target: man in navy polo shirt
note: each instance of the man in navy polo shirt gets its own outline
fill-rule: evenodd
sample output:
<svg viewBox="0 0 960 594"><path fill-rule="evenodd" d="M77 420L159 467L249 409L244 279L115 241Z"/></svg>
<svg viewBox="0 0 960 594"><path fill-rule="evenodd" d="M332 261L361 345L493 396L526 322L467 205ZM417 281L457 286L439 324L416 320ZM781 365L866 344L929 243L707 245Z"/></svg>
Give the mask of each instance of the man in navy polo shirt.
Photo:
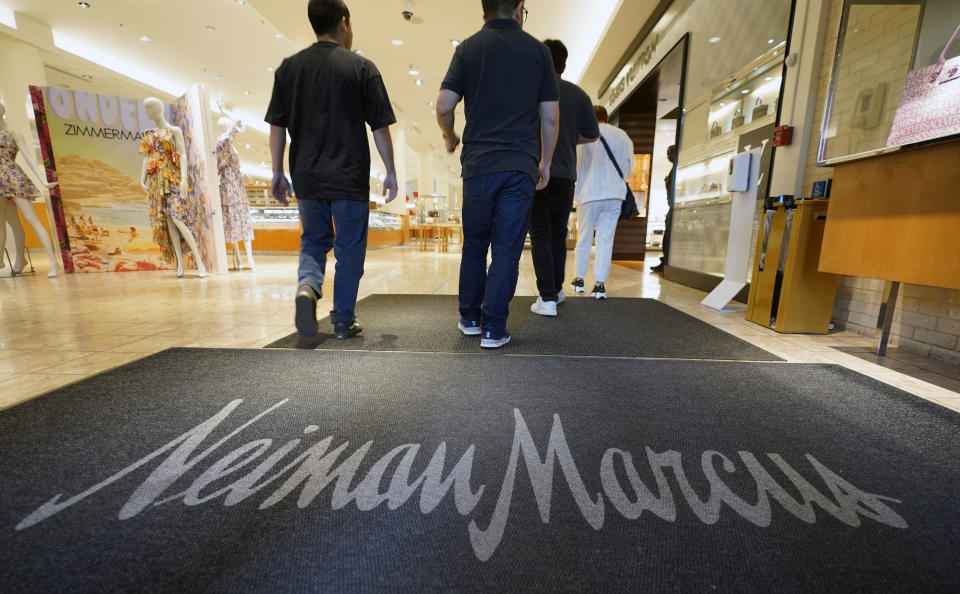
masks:
<svg viewBox="0 0 960 594"><path fill-rule="evenodd" d="M559 94L551 54L545 45L521 30L528 13L523 0L482 0L485 26L457 47L437 100L437 116L448 152L454 152L461 141L454 129L456 105L464 98L466 119L461 160L463 167L463 229L464 235L459 284L460 331L467 336L481 336L482 348L499 348L511 340L505 326L518 278L519 262L528 228L535 192L547 186L558 136ZM491 254L491 265L487 268L488 249Z"/></svg>

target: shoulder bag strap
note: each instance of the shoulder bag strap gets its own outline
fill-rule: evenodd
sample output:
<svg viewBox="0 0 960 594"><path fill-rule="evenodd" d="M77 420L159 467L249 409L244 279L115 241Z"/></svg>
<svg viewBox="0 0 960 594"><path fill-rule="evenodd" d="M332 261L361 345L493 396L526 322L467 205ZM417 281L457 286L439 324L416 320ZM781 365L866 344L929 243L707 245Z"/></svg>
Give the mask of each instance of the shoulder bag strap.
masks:
<svg viewBox="0 0 960 594"><path fill-rule="evenodd" d="M624 177L622 170L616 160L614 155L605 138L601 135L599 139L603 145L610 160L613 164L619 176L623 179Z"/></svg>

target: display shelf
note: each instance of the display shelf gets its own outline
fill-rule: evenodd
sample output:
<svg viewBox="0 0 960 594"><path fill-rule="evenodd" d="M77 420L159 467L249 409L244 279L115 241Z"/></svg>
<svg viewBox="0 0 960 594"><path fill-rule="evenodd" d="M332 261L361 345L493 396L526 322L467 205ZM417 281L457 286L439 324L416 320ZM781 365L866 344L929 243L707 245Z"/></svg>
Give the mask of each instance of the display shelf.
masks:
<svg viewBox="0 0 960 594"><path fill-rule="evenodd" d="M708 141L727 134L738 136L774 122L782 81L782 72L784 44L781 43L713 89L710 98L707 137Z"/></svg>

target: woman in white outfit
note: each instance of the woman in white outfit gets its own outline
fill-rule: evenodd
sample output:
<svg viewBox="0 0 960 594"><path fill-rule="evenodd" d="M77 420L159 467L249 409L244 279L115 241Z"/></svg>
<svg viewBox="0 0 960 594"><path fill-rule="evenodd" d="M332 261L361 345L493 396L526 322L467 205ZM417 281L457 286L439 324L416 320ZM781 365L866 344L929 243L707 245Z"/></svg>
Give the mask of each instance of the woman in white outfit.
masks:
<svg viewBox="0 0 960 594"><path fill-rule="evenodd" d="M593 239L596 234L596 252L594 264L594 286L592 294L596 299L606 299L605 282L610 271L614 236L626 191L625 180L617 171L602 142L581 145L578 161L578 182L575 193L578 217L578 238L575 255L575 269L576 277L572 284L577 293L585 293L584 280L587 271ZM604 107L594 106L600 124L601 140L606 140L624 176L629 177L634 165L634 149L632 140L626 132L608 123L608 115Z"/></svg>

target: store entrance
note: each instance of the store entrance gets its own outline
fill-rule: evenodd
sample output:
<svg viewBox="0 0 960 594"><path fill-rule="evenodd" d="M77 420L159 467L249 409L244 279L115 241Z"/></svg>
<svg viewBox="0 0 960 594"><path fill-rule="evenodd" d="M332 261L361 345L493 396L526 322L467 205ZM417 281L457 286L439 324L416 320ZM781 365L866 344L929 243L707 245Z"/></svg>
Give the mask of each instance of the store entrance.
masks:
<svg viewBox="0 0 960 594"><path fill-rule="evenodd" d="M686 40L684 39L657 65L611 118L612 123L626 131L634 142L635 160L634 172L628 180L637 200L640 218L635 221L620 221L614 246L614 258L622 260L644 260L648 249L654 252L663 252L665 261L668 253L669 229L669 217L672 206L675 171L674 156L679 136L680 113Z"/></svg>

